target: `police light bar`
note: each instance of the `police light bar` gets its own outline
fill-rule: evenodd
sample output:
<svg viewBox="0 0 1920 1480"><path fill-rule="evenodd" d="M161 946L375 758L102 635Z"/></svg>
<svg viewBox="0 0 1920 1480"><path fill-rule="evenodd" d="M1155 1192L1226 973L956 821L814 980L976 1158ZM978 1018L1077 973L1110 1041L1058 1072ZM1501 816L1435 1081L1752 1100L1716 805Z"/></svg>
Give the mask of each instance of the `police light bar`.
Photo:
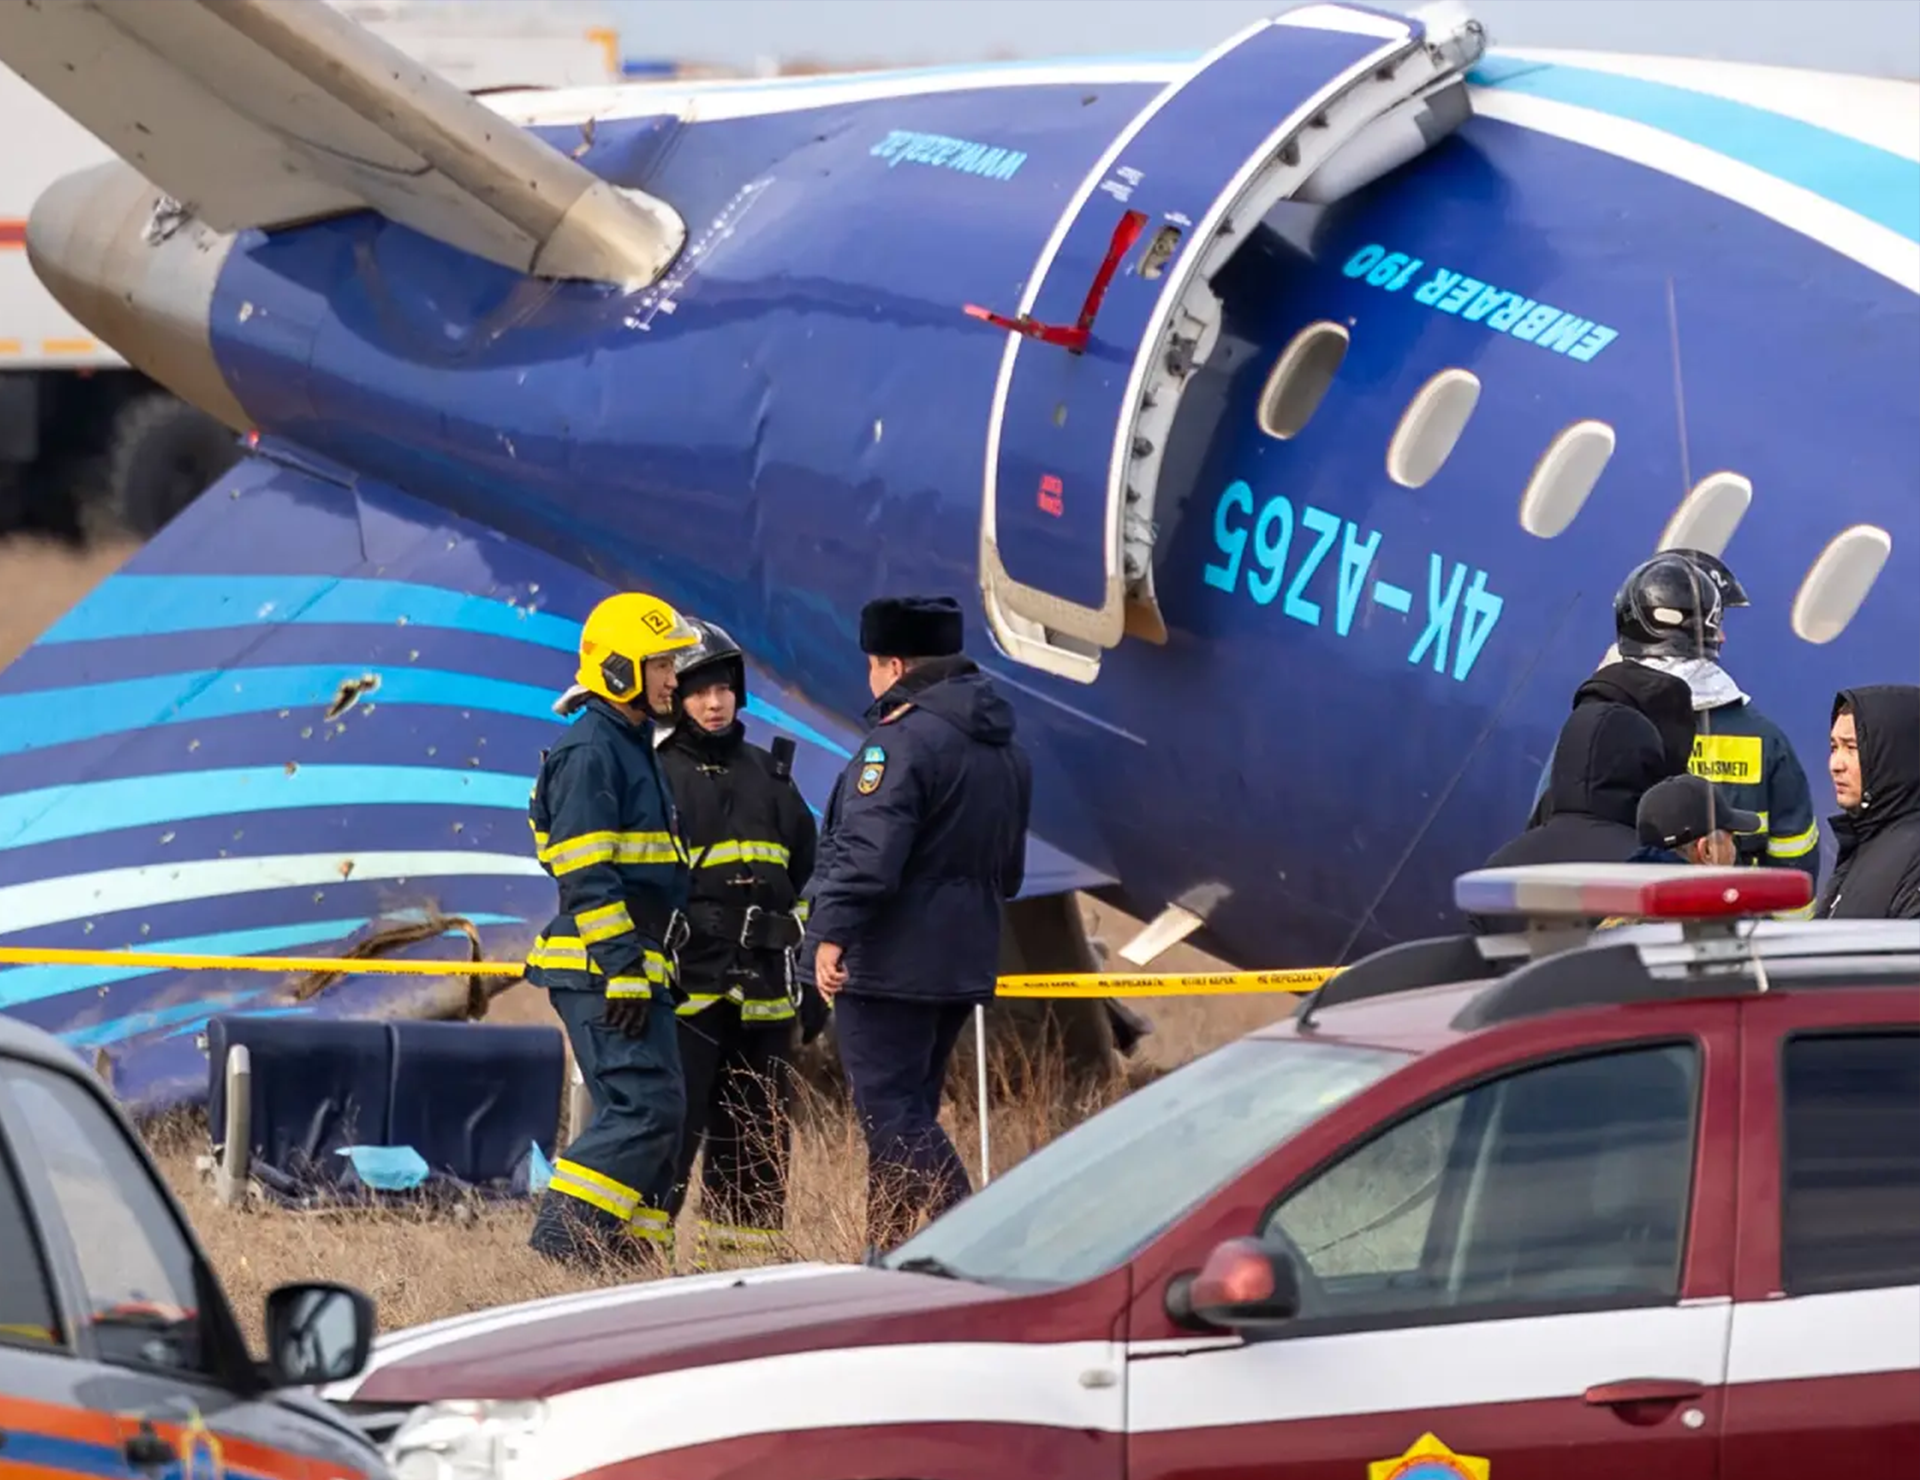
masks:
<svg viewBox="0 0 1920 1480"><path fill-rule="evenodd" d="M1805 907L1813 895L1810 875L1797 868L1713 867L1686 865L1567 863L1477 870L1457 877L1453 897L1462 912L1480 915L1514 915L1542 919L1599 919L1617 916L1648 920L1691 920L1763 915Z"/></svg>

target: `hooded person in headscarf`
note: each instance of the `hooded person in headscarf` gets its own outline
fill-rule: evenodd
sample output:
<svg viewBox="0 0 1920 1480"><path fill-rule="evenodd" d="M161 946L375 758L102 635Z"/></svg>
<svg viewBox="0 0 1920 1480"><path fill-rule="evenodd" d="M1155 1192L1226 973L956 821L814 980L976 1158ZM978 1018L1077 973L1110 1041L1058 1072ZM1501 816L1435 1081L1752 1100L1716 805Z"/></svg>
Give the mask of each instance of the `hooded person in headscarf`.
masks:
<svg viewBox="0 0 1920 1480"><path fill-rule="evenodd" d="M1828 819L1838 845L1836 864L1816 907L1816 918L1920 918L1920 685L1882 684L1842 690L1835 695L1830 732L1829 770L1841 814Z"/></svg>
<svg viewBox="0 0 1920 1480"><path fill-rule="evenodd" d="M1656 731L1662 756L1662 770L1653 780L1687 773L1695 737L1695 717L1692 692L1685 680L1639 663L1618 660L1599 669L1576 689L1571 707L1577 712L1584 706L1609 705L1624 707L1648 721ZM1553 760L1549 758L1527 826L1529 830L1542 826L1554 809Z"/></svg>
<svg viewBox="0 0 1920 1480"><path fill-rule="evenodd" d="M1632 861L1642 848L1637 822L1640 799L1651 787L1674 772L1672 758L1654 724L1635 708L1614 701L1577 704L1557 739L1546 796L1549 804L1546 821L1519 834L1486 860L1486 869L1569 862L1619 863ZM1513 918L1469 916L1470 928L1482 933L1520 929L1521 922Z"/></svg>

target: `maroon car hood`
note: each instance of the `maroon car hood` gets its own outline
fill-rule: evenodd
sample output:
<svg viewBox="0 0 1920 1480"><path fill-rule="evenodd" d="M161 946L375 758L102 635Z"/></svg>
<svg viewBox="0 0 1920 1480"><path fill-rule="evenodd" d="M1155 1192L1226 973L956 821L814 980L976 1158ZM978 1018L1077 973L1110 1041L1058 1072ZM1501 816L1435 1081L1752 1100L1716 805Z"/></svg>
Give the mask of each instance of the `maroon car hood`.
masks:
<svg viewBox="0 0 1920 1480"><path fill-rule="evenodd" d="M365 1375L328 1389L326 1397L358 1403L416 1403L442 1399L537 1398L659 1371L804 1350L906 1341L1009 1338L1008 1308L1024 1298L974 1283L863 1267L812 1264L663 1280L503 1308L393 1333L378 1342Z"/></svg>

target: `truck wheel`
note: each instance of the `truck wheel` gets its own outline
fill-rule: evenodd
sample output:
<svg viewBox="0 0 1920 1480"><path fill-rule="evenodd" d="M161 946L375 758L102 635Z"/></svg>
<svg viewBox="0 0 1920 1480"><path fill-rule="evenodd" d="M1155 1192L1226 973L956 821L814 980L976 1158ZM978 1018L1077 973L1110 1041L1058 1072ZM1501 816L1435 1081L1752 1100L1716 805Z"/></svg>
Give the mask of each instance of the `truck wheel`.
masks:
<svg viewBox="0 0 1920 1480"><path fill-rule="evenodd" d="M139 538L150 538L241 458L235 435L218 421L166 393L147 393L130 400L118 411L105 461L105 502L114 519Z"/></svg>

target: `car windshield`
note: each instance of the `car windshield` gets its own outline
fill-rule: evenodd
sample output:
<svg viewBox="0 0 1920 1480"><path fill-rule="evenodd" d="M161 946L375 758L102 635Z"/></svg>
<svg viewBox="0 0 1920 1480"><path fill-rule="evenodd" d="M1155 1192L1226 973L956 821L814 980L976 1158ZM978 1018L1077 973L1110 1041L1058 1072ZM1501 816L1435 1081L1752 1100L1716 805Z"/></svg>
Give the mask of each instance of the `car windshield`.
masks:
<svg viewBox="0 0 1920 1480"><path fill-rule="evenodd" d="M1050 1288L1090 1278L1126 1261L1191 1208L1315 1119L1408 1061L1402 1052L1320 1041L1250 1038L1234 1042L1139 1089L1027 1157L885 1256L882 1264L1019 1288Z"/></svg>

